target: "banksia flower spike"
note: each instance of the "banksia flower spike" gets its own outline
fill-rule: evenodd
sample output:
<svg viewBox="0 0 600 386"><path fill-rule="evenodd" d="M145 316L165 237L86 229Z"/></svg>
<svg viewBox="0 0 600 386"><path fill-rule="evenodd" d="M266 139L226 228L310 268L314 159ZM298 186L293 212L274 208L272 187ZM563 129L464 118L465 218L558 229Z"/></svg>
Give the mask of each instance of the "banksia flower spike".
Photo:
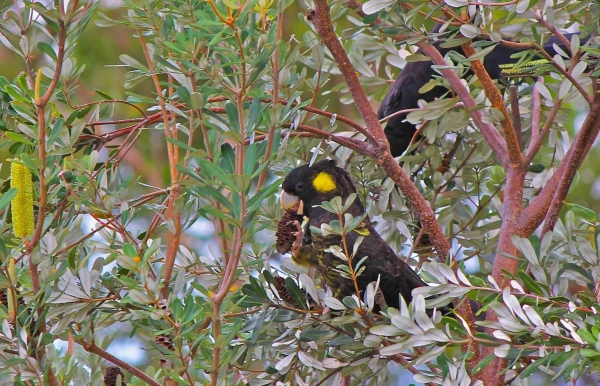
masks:
<svg viewBox="0 0 600 386"><path fill-rule="evenodd" d="M20 238L24 238L33 233L34 227L33 198L33 193L32 176L30 170L26 167L16 162L11 162L11 188L17 188L17 194L13 199L11 203L13 226L14 235Z"/></svg>

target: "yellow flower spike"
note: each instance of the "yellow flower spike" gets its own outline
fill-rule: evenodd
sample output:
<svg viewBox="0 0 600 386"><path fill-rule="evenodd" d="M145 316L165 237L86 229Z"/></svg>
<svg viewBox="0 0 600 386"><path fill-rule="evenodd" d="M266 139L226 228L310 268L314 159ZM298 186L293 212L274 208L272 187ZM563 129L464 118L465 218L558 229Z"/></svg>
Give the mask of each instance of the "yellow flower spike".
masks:
<svg viewBox="0 0 600 386"><path fill-rule="evenodd" d="M37 73L37 77L36 78L34 92L36 106L41 104L41 89L42 73L42 69L40 68Z"/></svg>
<svg viewBox="0 0 600 386"><path fill-rule="evenodd" d="M133 258L133 261L137 264L139 264L141 261L141 257L137 256Z"/></svg>
<svg viewBox="0 0 600 386"><path fill-rule="evenodd" d="M13 161L11 164L11 188L17 188L17 194L11 202L13 226L13 231L16 237L24 238L33 233L34 227L33 198L33 191L32 176L30 170L26 167Z"/></svg>
<svg viewBox="0 0 600 386"><path fill-rule="evenodd" d="M234 292L238 289L238 285L234 284L230 287L229 292Z"/></svg>
<svg viewBox="0 0 600 386"><path fill-rule="evenodd" d="M7 291L7 299L8 313L9 317L13 322L16 318L17 314L17 306L14 289L16 286L16 272L15 259L11 257L9 263L7 270L7 275L10 282L11 286Z"/></svg>

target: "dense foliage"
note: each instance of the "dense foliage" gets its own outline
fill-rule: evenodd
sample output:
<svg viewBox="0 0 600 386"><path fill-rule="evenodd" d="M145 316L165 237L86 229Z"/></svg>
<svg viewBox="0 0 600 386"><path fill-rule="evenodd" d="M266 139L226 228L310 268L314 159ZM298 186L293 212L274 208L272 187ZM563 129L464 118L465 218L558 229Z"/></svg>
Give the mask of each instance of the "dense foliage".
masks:
<svg viewBox="0 0 600 386"><path fill-rule="evenodd" d="M576 380L595 372L600 362L600 334L595 286L600 279L596 213L564 199L600 128L600 101L597 96L598 6L594 1L508 1L504 3L370 0L365 3L321 0L299 6L301 12L317 9L307 20L292 1L126 0L122 18L110 19L99 11L98 2L58 1L49 4L1 2L0 43L22 57L22 73L13 80L0 76L0 150L9 154L2 170L13 169L12 177L0 182L0 319L0 385L53 385L150 384L268 385L383 384L389 381L388 363L395 362L410 370L416 383L460 385L518 383L534 375L551 380ZM333 157L353 175L359 195L382 237L432 285L414 291L413 303L373 315L376 282L363 293L337 300L321 288L318 277L276 253L274 232L283 213L276 202L281 178L296 165ZM371 107L364 100L379 101L407 62L428 60L432 40L467 48L468 58L453 52L434 60L438 73L421 91L441 85L453 91L410 113L407 120L423 127L424 142L393 163ZM78 88L86 66L73 58L75 47L91 18L101 27L126 26L139 43L142 61L123 51L119 65L129 68L122 96L95 90L94 102L83 103ZM532 67L533 74L487 82L479 64L494 44L519 44L526 49L518 66L527 67L548 37L568 28L582 32L566 42L571 49ZM150 352L150 364L138 368L106 352L115 337L102 332L111 327L130 329ZM343 235L358 226L339 199L325 205L345 220L323 226L321 231ZM136 173L134 150L165 161L141 166L154 177L152 182ZM349 261L350 251L339 250L341 275L357 275ZM193 237L196 224L209 224L215 233L211 239ZM475 325L467 299L477 300L486 312ZM456 316L426 312L426 305L440 307L453 302ZM141 138L160 138L157 148L140 147ZM143 94L133 91L141 81L154 90ZM325 34L330 16L337 36ZM443 23L438 32L429 34L435 22ZM55 347L58 341L66 342L64 354ZM584 124L573 130L575 116ZM429 206L438 221L430 221Z"/></svg>

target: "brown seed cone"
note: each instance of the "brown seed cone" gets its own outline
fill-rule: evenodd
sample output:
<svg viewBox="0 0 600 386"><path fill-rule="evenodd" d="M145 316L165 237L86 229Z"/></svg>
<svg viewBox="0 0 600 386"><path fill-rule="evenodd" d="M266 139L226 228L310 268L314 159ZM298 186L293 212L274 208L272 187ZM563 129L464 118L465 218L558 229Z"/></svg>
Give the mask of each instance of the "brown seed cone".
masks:
<svg viewBox="0 0 600 386"><path fill-rule="evenodd" d="M285 278L277 276L275 278L274 276L275 283L275 287L281 299L282 300L287 303L294 306L294 307L298 307L300 306L294 299L288 291L285 284Z"/></svg>
<svg viewBox="0 0 600 386"><path fill-rule="evenodd" d="M7 290L5 289L0 289L0 304L2 304L6 306L8 306L8 299Z"/></svg>
<svg viewBox="0 0 600 386"><path fill-rule="evenodd" d="M300 225L297 214L289 212L286 212L278 223L276 234L276 250L281 254L285 254L291 251L295 243L298 239L298 232L301 232Z"/></svg>
<svg viewBox="0 0 600 386"><path fill-rule="evenodd" d="M436 170L442 173L446 173L450 168L453 157L454 154L448 153L443 156L443 157L441 165Z"/></svg>
<svg viewBox="0 0 600 386"><path fill-rule="evenodd" d="M121 375L121 384L122 386L126 386L126 383L124 381L124 375L120 367L112 365L110 365L105 368L104 373L104 382L106 386L117 386L117 381L118 375Z"/></svg>
<svg viewBox="0 0 600 386"><path fill-rule="evenodd" d="M155 342L160 345L170 350L174 350L174 343L170 336L164 335L159 335L155 337Z"/></svg>

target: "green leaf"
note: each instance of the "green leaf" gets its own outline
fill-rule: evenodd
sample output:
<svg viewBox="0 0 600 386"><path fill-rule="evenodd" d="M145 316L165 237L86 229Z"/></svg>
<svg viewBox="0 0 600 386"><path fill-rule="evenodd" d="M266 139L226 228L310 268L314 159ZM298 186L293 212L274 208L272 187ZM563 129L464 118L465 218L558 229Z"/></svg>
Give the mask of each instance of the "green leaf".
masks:
<svg viewBox="0 0 600 386"><path fill-rule="evenodd" d="M577 204L569 203L565 203L565 206L569 207L574 213L582 218L591 222L595 222L596 220L596 213L592 210L590 209Z"/></svg>
<svg viewBox="0 0 600 386"><path fill-rule="evenodd" d="M186 87L182 86L178 86L180 87L177 87L177 93L180 98L186 105L191 106L191 96L189 91Z"/></svg>
<svg viewBox="0 0 600 386"><path fill-rule="evenodd" d="M98 89L95 89L95 92L104 98L108 100L113 100L115 99L106 93Z"/></svg>
<svg viewBox="0 0 600 386"><path fill-rule="evenodd" d="M533 292L538 295L544 296L545 295L541 288L536 281L535 281L526 273L521 270L517 273L519 277L523 282L527 288Z"/></svg>
<svg viewBox="0 0 600 386"><path fill-rule="evenodd" d="M475 53L468 58L469 61L472 61L484 58L485 56L486 55L492 51L496 46L497 45L493 45L486 48L480 50Z"/></svg>
<svg viewBox="0 0 600 386"><path fill-rule="evenodd" d="M199 160L198 163L201 169L209 178L213 178L218 181L224 184L231 189L235 189L235 185L231 176L227 174L220 168L216 165L209 161L205 160Z"/></svg>
<svg viewBox="0 0 600 386"><path fill-rule="evenodd" d="M126 54L121 54L119 57L123 63L137 69L142 70L146 70L145 66L144 66L138 61L132 57Z"/></svg>
<svg viewBox="0 0 600 386"><path fill-rule="evenodd" d="M1 211L10 204L11 200L17 195L18 189L16 188L12 188L8 190L1 196L0 197L0 211Z"/></svg>
<svg viewBox="0 0 600 386"><path fill-rule="evenodd" d="M130 244L124 244L123 246L123 250L124 254L132 258L138 256L138 253L134 246Z"/></svg>
<svg viewBox="0 0 600 386"><path fill-rule="evenodd" d="M27 139L21 135L13 132L7 131L3 133L7 138L13 141L23 143L31 146L35 146L35 144Z"/></svg>
<svg viewBox="0 0 600 386"><path fill-rule="evenodd" d="M304 315L300 313L293 311L289 310L279 309L280 310L276 310L273 314L273 321L276 322L280 323L298 319L304 317Z"/></svg>
<svg viewBox="0 0 600 386"><path fill-rule="evenodd" d="M40 42L37 44L37 48L41 51L47 54L51 58L55 61L57 61L57 56L53 48L48 44L44 42Z"/></svg>
<svg viewBox="0 0 600 386"><path fill-rule="evenodd" d="M229 120L229 122L231 126L231 130L239 134L240 130L240 128L239 124L240 124L238 112L236 106L232 103L227 103L225 106L226 113Z"/></svg>
<svg viewBox="0 0 600 386"><path fill-rule="evenodd" d="M258 210L263 200L276 192L280 189L280 178L273 183L269 185L265 188L263 188L252 197L247 203L247 209L248 213L252 213Z"/></svg>
<svg viewBox="0 0 600 386"><path fill-rule="evenodd" d="M330 331L313 328L312 329L308 329L304 330L300 333L300 341L304 342L308 342L315 341L326 335L330 333Z"/></svg>
<svg viewBox="0 0 600 386"><path fill-rule="evenodd" d="M61 116L56 122L52 128L49 135L47 143L47 146L50 147L54 142L60 133L63 127L64 123L64 120Z"/></svg>
<svg viewBox="0 0 600 386"><path fill-rule="evenodd" d="M494 354L488 356L481 361L473 368L472 373L472 374L476 374L478 373L490 364L496 357Z"/></svg>
<svg viewBox="0 0 600 386"><path fill-rule="evenodd" d="M391 6L397 1L395 0L370 0L363 4L362 8L363 12L367 15L370 15L375 13L389 6Z"/></svg>
<svg viewBox="0 0 600 386"><path fill-rule="evenodd" d="M307 309L306 301L303 293L295 282L291 277L286 277L285 280L286 289L292 297L295 302L303 309Z"/></svg>

